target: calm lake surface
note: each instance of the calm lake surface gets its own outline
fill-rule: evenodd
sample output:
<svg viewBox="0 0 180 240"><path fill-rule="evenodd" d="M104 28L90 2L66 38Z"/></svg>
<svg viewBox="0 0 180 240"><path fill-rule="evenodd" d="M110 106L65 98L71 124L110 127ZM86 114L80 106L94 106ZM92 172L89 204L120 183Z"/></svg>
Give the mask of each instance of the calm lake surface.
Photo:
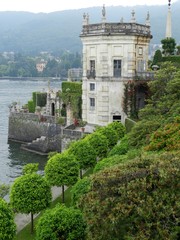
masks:
<svg viewBox="0 0 180 240"><path fill-rule="evenodd" d="M48 82L43 80L39 81L31 80L0 80L0 182L9 184L13 182L15 178L21 175L23 166L29 163L39 163L39 170L42 172L47 161L47 157L28 152L20 149L20 144L12 142L8 142L8 120L9 110L8 106L13 102L17 102L21 106L26 103L32 98L32 92L37 91L46 91L48 88ZM61 81L54 81L50 83L50 87L54 89L61 89Z"/></svg>

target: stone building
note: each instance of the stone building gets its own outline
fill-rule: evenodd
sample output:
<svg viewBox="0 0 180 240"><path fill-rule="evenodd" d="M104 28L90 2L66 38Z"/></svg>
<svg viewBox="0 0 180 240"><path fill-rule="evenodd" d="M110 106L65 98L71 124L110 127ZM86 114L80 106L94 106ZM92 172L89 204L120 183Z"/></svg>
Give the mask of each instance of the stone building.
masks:
<svg viewBox="0 0 180 240"><path fill-rule="evenodd" d="M43 71L45 68L47 64L47 61L42 60L36 64L36 68L38 72L43 72Z"/></svg>
<svg viewBox="0 0 180 240"><path fill-rule="evenodd" d="M103 5L101 22L96 24L89 24L89 14L84 14L82 30L80 36L83 46L83 94L82 98L83 102L82 107L82 118L90 124L105 125L113 121L120 121L124 122L126 115L123 110L124 84L130 81L137 79L137 77L143 77L145 80L149 73L147 73L148 65L148 58L149 44L152 37L150 27L149 13L148 13L144 24L136 23L135 13L133 10L131 20L128 24L121 19L120 22L112 23L106 21L106 10Z"/></svg>
<svg viewBox="0 0 180 240"><path fill-rule="evenodd" d="M60 116L60 112L62 105L59 95L59 91L54 90L50 88L50 82L48 82L47 101L46 99L46 114L52 116L58 117Z"/></svg>

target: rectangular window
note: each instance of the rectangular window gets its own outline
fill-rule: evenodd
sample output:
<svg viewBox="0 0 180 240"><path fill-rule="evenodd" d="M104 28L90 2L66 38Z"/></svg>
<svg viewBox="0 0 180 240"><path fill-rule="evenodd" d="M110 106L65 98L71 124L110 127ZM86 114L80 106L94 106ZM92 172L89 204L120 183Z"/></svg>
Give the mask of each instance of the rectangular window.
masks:
<svg viewBox="0 0 180 240"><path fill-rule="evenodd" d="M95 66L95 60L90 60L90 61L89 65L90 63L89 70L87 70L87 78L91 78L95 79L96 75Z"/></svg>
<svg viewBox="0 0 180 240"><path fill-rule="evenodd" d="M90 91L94 91L95 89L95 84L94 83L90 83Z"/></svg>
<svg viewBox="0 0 180 240"><path fill-rule="evenodd" d="M95 98L90 98L90 108L93 109L95 108Z"/></svg>
<svg viewBox="0 0 180 240"><path fill-rule="evenodd" d="M144 72L146 68L146 61L144 60L138 60L138 72Z"/></svg>
<svg viewBox="0 0 180 240"><path fill-rule="evenodd" d="M139 55L142 55L143 53L143 48L141 47L139 47Z"/></svg>
<svg viewBox="0 0 180 240"><path fill-rule="evenodd" d="M90 60L90 70L93 71L95 70L95 60Z"/></svg>
<svg viewBox="0 0 180 240"><path fill-rule="evenodd" d="M113 76L116 77L121 77L121 60L114 60L113 69L114 67L113 71L114 70Z"/></svg>

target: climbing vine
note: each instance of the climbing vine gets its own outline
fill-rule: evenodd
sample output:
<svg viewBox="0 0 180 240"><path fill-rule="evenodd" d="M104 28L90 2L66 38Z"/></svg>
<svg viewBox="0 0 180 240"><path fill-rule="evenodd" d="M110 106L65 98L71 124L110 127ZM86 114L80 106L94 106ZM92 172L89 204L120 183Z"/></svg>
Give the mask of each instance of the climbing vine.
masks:
<svg viewBox="0 0 180 240"><path fill-rule="evenodd" d="M138 112L140 108L138 101L139 97L139 92L143 92L144 96L145 96L144 101L145 103L146 98L148 95L148 86L147 82L139 81L137 82L133 81L129 81L125 84L124 88L124 92L123 109L124 111L129 117L137 119L138 117Z"/></svg>
<svg viewBox="0 0 180 240"><path fill-rule="evenodd" d="M60 98L61 98L63 102L66 107L70 104L71 109L73 112L73 117L76 118L81 118L81 114L82 110L81 111L82 97L82 83L78 82L63 82L62 85L62 92L60 94Z"/></svg>

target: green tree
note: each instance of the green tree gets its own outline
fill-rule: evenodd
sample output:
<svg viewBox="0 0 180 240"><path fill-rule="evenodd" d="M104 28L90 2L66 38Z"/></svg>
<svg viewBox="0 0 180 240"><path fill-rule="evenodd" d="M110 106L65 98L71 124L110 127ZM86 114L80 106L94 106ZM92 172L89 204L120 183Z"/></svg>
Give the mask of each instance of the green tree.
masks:
<svg viewBox="0 0 180 240"><path fill-rule="evenodd" d="M96 154L97 158L101 159L102 158L106 156L107 156L108 146L108 141L107 139L102 133L98 132L94 132L90 134L85 137L86 140L89 141L90 145L93 147L96 152Z"/></svg>
<svg viewBox="0 0 180 240"><path fill-rule="evenodd" d="M115 131L111 125L108 125L104 127L100 127L95 131L102 134L107 138L108 142L108 150L112 149L113 145L114 147L118 141L118 135L116 131Z"/></svg>
<svg viewBox="0 0 180 240"><path fill-rule="evenodd" d="M55 208L48 210L46 210L42 217L39 220L37 226L36 235L36 239L39 240L85 240L86 238L86 225L83 219L82 213L78 209L68 208L63 205L58 204Z"/></svg>
<svg viewBox="0 0 180 240"><path fill-rule="evenodd" d="M157 49L159 50L156 50L154 55L152 65L159 65L162 61L162 55L161 50Z"/></svg>
<svg viewBox="0 0 180 240"><path fill-rule="evenodd" d="M151 151L160 151L162 150L171 151L180 149L180 117L176 117L174 120L174 122L166 124L166 125L160 128L151 135L150 141L149 145L145 147L146 150Z"/></svg>
<svg viewBox="0 0 180 240"><path fill-rule="evenodd" d="M79 164L76 159L74 155L69 154L66 152L64 152L60 154L59 153L51 157L48 161L45 167L45 176L51 186L55 186L62 187L62 202L64 202L64 186L70 186L76 183L78 179L79 175Z"/></svg>
<svg viewBox="0 0 180 240"><path fill-rule="evenodd" d="M114 155L114 156L102 159L102 160L97 163L93 171L93 173L96 173L105 169L106 168L108 168L118 164L123 163L127 161L127 156L125 155Z"/></svg>
<svg viewBox="0 0 180 240"><path fill-rule="evenodd" d="M126 131L126 130L124 126L121 122L115 121L113 122L109 124L108 123L108 128L109 126L111 129L111 126L113 130L117 133L118 139L119 140L123 138Z"/></svg>
<svg viewBox="0 0 180 240"><path fill-rule="evenodd" d="M179 239L179 213L180 209L179 204L179 183L180 173L179 169L180 151L158 154L144 154L139 158L110 168L106 168L93 176L91 183L92 187L88 193L84 194L80 200L79 205L87 222L87 239L99 240L110 239L116 240L123 239L151 239L155 240L164 239L175 240Z"/></svg>
<svg viewBox="0 0 180 240"><path fill-rule="evenodd" d="M92 145L91 145L87 139L82 139L78 141L77 141L70 145L70 146L68 149L68 151L69 153L74 155L78 162L80 167L80 176L82 179L82 170L86 170L91 167L94 167L96 163L96 152Z"/></svg>
<svg viewBox="0 0 180 240"><path fill-rule="evenodd" d="M72 204L75 206L77 206L77 204L82 196L90 191L91 187L91 181L89 177L85 177L83 178L78 180L74 186L72 187L71 194Z"/></svg>
<svg viewBox="0 0 180 240"><path fill-rule="evenodd" d="M30 164L26 164L23 168L23 174L30 174L35 173L39 170L38 169L39 164L37 163L28 163Z"/></svg>
<svg viewBox="0 0 180 240"><path fill-rule="evenodd" d="M31 173L33 174L26 174L22 176L17 178L14 182L11 188L10 195L10 202L13 208L18 212L27 214L31 213L31 234L33 231L33 215L50 206L52 196L51 195L51 189L48 182L47 182L45 178L41 176L36 173Z"/></svg>
<svg viewBox="0 0 180 240"><path fill-rule="evenodd" d="M14 222L14 216L13 212L9 207L7 203L2 199L0 197L0 239L3 240L13 240L15 236L16 232L16 226Z"/></svg>
<svg viewBox="0 0 180 240"><path fill-rule="evenodd" d="M127 153L129 149L129 145L128 140L129 142L128 137L128 135L125 135L118 144L114 146L110 152L108 153L108 157L116 155L122 155Z"/></svg>
<svg viewBox="0 0 180 240"><path fill-rule="evenodd" d="M174 38L166 38L161 40L162 45L163 53L165 56L172 55L174 55L175 50L176 46L176 43Z"/></svg>

